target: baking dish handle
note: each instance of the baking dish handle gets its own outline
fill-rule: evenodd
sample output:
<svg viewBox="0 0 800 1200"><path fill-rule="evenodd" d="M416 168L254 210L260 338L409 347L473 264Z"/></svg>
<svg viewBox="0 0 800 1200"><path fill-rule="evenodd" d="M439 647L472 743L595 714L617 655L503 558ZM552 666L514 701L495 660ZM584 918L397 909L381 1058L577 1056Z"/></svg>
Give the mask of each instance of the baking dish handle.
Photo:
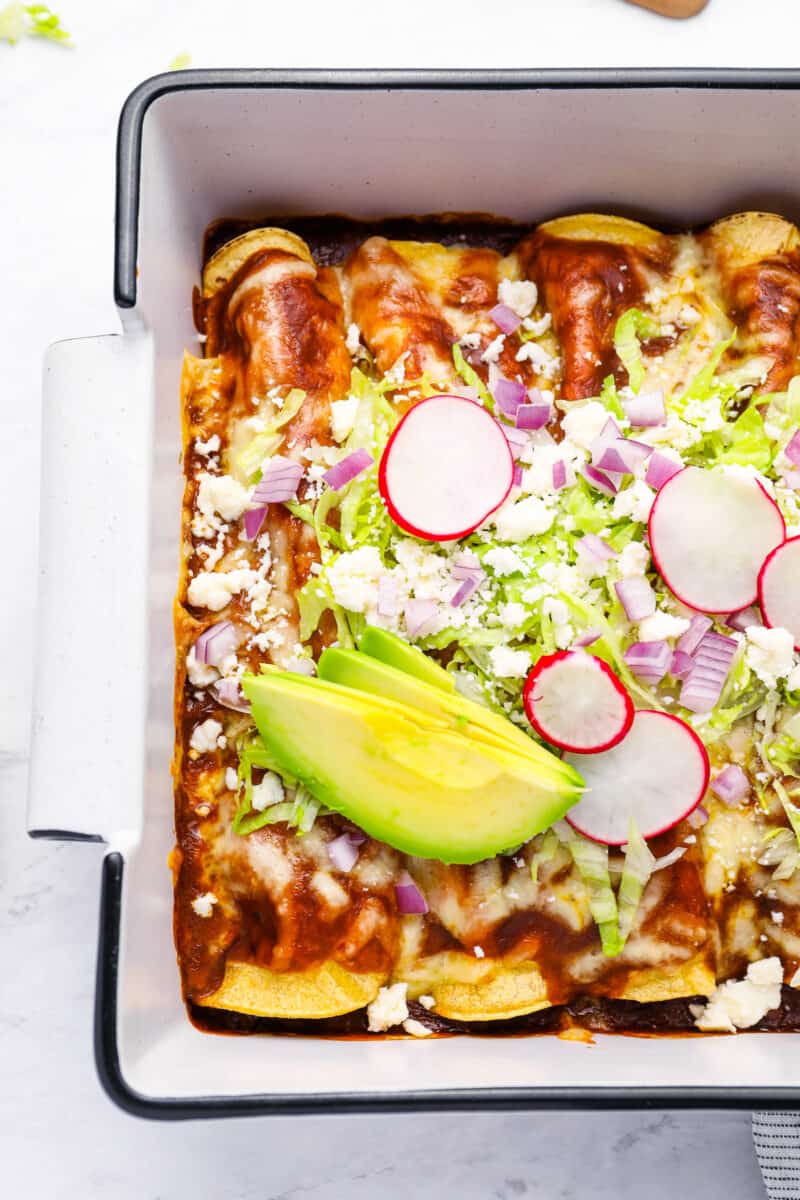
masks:
<svg viewBox="0 0 800 1200"><path fill-rule="evenodd" d="M142 812L147 671L147 615L149 491L152 444L153 349L150 334L141 332L58 342L49 347L44 361L40 538L37 635L27 827L31 836L108 841L121 849L138 839Z"/></svg>

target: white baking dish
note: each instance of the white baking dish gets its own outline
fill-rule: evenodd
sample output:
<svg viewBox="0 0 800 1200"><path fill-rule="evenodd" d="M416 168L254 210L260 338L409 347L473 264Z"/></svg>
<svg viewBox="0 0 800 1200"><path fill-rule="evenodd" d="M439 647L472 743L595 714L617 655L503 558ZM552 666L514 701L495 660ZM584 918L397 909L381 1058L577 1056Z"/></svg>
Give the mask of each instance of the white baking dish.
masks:
<svg viewBox="0 0 800 1200"><path fill-rule="evenodd" d="M681 1038L598 1037L592 1048L551 1037L349 1041L280 1037L217 1037L196 1032L183 1011L171 930L171 882L166 862L173 839L171 779L173 651L170 607L177 573L180 494L178 384L181 353L195 344L190 302L205 226L219 216L340 212L361 217L448 211L485 211L533 222L564 212L598 208L676 225L703 222L744 207L767 208L800 218L800 73L726 73L697 78L678 73L325 74L223 71L165 75L141 85L125 105L119 141L116 288L123 335L57 344L46 363L41 594L29 824L33 835L94 837L107 842L98 967L97 1046L100 1077L119 1104L145 1115L172 1117L285 1110L526 1105L797 1105L800 1035Z"/></svg>

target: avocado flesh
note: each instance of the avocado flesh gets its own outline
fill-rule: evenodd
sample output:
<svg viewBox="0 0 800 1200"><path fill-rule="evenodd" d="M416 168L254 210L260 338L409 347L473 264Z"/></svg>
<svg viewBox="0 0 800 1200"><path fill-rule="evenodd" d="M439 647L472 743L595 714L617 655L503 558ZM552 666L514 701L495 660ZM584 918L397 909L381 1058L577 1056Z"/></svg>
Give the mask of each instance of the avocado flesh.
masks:
<svg viewBox="0 0 800 1200"><path fill-rule="evenodd" d="M441 690L453 693L456 685L451 675L437 663L422 651L391 632L374 626L366 626L359 640L359 650L370 657Z"/></svg>
<svg viewBox="0 0 800 1200"><path fill-rule="evenodd" d="M474 863L522 843L560 819L579 798L580 788L571 772L556 777L518 755L472 739L413 709L315 681L299 681L295 674L272 672L258 676L245 675L241 681L261 737L284 771L300 779L319 801L345 816L374 837L406 853L450 863Z"/></svg>
<svg viewBox="0 0 800 1200"><path fill-rule="evenodd" d="M318 664L319 678L416 707L436 718L455 723L457 727L471 736L488 737L514 751L536 759L544 765L564 768L562 762L505 718L455 692L446 692L357 651L330 648L323 651Z"/></svg>

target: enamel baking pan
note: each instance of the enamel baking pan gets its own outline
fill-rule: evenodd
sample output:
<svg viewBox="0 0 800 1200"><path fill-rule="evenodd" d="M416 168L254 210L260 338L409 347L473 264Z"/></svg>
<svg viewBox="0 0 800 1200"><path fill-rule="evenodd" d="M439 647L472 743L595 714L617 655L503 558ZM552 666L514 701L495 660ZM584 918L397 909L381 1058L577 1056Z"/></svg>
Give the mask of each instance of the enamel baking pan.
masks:
<svg viewBox="0 0 800 1200"><path fill-rule="evenodd" d="M195 344L190 305L205 227L215 218L339 212L358 217L449 211L489 212L534 223L560 213L598 208L671 226L701 223L742 208L772 209L800 219L800 72L557 72L342 72L188 71L149 79L129 97L122 114L118 143L115 295L122 332L54 345L45 363L41 562L29 825L32 836L103 840L109 849L103 868L96 1003L96 1054L100 1078L111 1097L127 1111L159 1119L288 1112L535 1107L797 1107L800 1103L800 1034L646 1038L599 1036L592 1047L547 1036L346 1041L317 1038L212 1036L193 1029L182 1006L172 938L168 854L173 841L171 780L173 650L170 607L177 579L180 497L178 382L181 353Z"/></svg>

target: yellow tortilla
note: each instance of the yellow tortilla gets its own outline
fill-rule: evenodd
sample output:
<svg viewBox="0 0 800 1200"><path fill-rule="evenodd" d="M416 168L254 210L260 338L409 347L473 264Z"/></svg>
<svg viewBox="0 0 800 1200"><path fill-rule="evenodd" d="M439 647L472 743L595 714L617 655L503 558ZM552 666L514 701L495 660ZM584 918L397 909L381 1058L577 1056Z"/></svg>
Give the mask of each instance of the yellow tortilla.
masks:
<svg viewBox="0 0 800 1200"><path fill-rule="evenodd" d="M733 271L761 262L766 259L795 250L800 246L800 232L795 225L774 214L755 212L742 212L718 221L709 228L707 235L713 250L723 264Z"/></svg>
<svg viewBox="0 0 800 1200"><path fill-rule="evenodd" d="M605 214L588 213L567 216L554 219L539 226L537 232L556 238L581 241L585 240L624 245L631 247L657 247L667 244L669 240L667 236L643 224L628 219Z"/></svg>
<svg viewBox="0 0 800 1200"><path fill-rule="evenodd" d="M262 228L247 232L226 243L208 261L203 272L203 293L206 298L212 296L223 287L251 256L258 252L269 249L282 250L313 265L313 259L308 246L300 237L288 231L276 228Z"/></svg>
<svg viewBox="0 0 800 1200"><path fill-rule="evenodd" d="M357 974L350 972L335 962L328 962L317 968L302 972L275 972L257 965L228 961L223 984L214 994L198 1002L205 1006L233 1011L259 1017L291 1019L319 1019L338 1016L358 1010L373 1001L386 977L380 974Z"/></svg>

